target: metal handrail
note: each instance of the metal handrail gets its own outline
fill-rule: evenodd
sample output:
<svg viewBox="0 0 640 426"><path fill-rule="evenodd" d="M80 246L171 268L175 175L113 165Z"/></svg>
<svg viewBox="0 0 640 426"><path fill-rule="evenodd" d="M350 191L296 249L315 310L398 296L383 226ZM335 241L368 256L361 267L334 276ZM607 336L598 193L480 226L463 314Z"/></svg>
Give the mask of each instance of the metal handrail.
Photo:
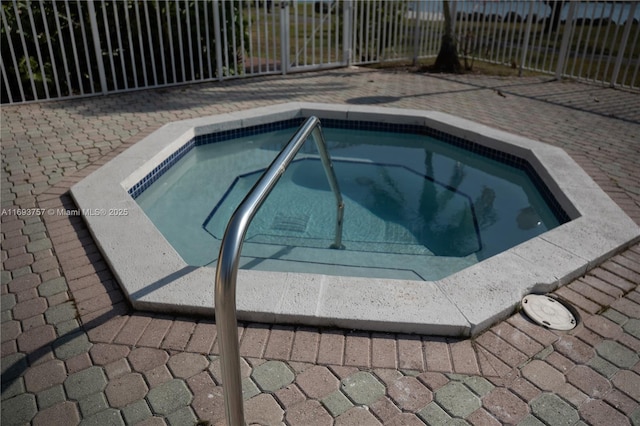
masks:
<svg viewBox="0 0 640 426"><path fill-rule="evenodd" d="M239 259L245 235L253 218L308 137L313 134L330 186L336 198L337 210L335 238L331 248L342 248L342 229L344 206L337 181L321 129L319 119L313 115L305 121L247 195L233 214L227 226L221 245L215 277L215 312L220 350L223 386L227 423L231 426L245 425L244 420L236 310L236 284Z"/></svg>

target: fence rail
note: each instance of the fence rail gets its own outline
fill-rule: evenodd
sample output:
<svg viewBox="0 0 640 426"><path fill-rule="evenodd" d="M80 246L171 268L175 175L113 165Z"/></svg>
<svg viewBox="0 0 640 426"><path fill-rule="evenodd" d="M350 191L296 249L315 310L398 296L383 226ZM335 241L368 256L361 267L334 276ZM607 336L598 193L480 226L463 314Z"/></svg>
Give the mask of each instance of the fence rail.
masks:
<svg viewBox="0 0 640 426"><path fill-rule="evenodd" d="M0 12L1 30L0 86L3 104L75 97L198 82L392 61L416 61L437 56L443 29L443 2L398 0L306 0L284 1L258 0L3 0ZM450 1L459 50L464 66L472 67L475 61L482 61L620 87L640 89L640 8L636 2L560 1Z"/></svg>

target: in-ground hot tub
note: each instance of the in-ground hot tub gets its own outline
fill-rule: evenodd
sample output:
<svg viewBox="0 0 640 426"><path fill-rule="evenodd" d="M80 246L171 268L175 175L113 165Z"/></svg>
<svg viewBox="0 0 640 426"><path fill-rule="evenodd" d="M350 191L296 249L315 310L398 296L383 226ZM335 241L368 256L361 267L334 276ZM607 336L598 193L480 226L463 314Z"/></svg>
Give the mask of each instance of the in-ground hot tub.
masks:
<svg viewBox="0 0 640 426"><path fill-rule="evenodd" d="M638 238L640 230L563 150L438 112L355 106L294 103L174 123L164 126L73 187L71 192L80 209L106 213L85 216L85 220L129 300L135 308L155 311L212 315L213 311L213 268L185 262L136 201L147 188L164 179L195 145L222 134L244 135L279 123L296 121L312 115L344 127L358 127L359 123L376 123L384 128L396 127L436 136L455 145L514 164L526 172L556 215L557 223L510 248L467 263L467 258L483 248L476 212L493 197L468 197L454 185L431 182L450 199L455 201L466 220L468 243L456 246L456 254L431 259L431 270L452 260L460 267L449 272L429 276L429 272L397 276L365 273L367 267L340 266L346 273L317 269L305 271L290 261L262 270L240 270L238 277L238 317L245 320L335 326L363 329L448 335L472 335L511 313L525 293L550 291L584 273L591 267ZM410 187L426 180L409 168L400 168L391 161L354 161L338 156L338 163L344 162L343 175L359 168L365 173L352 177L356 184L369 189L381 186L393 173ZM213 207L202 227L214 238L219 237L225 221L216 224L216 212L230 208L225 201L233 197L242 179L256 178L260 169L250 165L245 173L238 169L233 186L220 182L223 178L198 180L200 186L222 185L220 200L210 200ZM297 232L300 223L275 210L269 221L277 231ZM407 245L394 261L405 262L402 256L415 258L420 244ZM260 248L273 243L273 236L257 230L254 243ZM300 170L312 169L315 158L302 155L297 165ZM531 223L531 211L523 210L515 222ZM384 210L386 215L403 207L388 196L381 201L399 206ZM312 186L301 173L290 181ZM189 218L190 210L173 216ZM304 241L322 241L316 235ZM387 177L377 182L376 172ZM216 252L203 256L215 260ZM541 217L532 216L537 226ZM179 208L180 203L163 209ZM320 247L305 247L312 252ZM127 216L115 215L126 210ZM289 242L293 237L285 232Z"/></svg>

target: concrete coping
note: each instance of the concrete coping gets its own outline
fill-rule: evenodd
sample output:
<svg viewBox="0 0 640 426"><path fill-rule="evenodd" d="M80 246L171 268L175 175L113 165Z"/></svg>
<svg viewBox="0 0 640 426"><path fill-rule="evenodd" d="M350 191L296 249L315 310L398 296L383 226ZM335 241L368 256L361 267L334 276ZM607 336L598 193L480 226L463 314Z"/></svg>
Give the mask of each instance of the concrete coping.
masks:
<svg viewBox="0 0 640 426"><path fill-rule="evenodd" d="M145 138L71 188L71 193L101 251L134 309L171 313L213 316L214 312L214 268L188 266L126 191L134 185L185 143L199 135L314 115L321 119L360 120L426 126L527 160L572 220L537 237L438 281L415 281L245 270L238 271L237 312L239 320L263 322L334 326L355 329L451 336L472 336L513 313L523 296L532 292L546 293L569 282L640 239L640 229L565 151L559 148L440 112L378 107L307 103L296 102L170 123Z"/></svg>

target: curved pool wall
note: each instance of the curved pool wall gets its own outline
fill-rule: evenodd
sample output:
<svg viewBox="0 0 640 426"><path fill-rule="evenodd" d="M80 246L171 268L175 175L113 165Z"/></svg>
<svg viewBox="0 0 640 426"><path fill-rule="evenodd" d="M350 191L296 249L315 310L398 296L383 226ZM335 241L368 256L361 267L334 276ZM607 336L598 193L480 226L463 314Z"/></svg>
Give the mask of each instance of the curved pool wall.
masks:
<svg viewBox="0 0 640 426"><path fill-rule="evenodd" d="M571 220L562 225L510 249L438 281L416 281L246 270L238 272L237 307L238 319L249 321L330 326L357 329L455 336L472 336L511 314L526 293L550 291L580 276L609 257L640 239L640 229L562 149L439 112L376 107L299 103L289 103L244 111L170 123L145 138L71 188L71 193L100 249L134 309L171 313L214 315L214 272L212 268L188 266L130 196L129 190L165 165L172 163L196 136L315 115L322 119L369 121L424 126L521 159L528 163Z"/></svg>

